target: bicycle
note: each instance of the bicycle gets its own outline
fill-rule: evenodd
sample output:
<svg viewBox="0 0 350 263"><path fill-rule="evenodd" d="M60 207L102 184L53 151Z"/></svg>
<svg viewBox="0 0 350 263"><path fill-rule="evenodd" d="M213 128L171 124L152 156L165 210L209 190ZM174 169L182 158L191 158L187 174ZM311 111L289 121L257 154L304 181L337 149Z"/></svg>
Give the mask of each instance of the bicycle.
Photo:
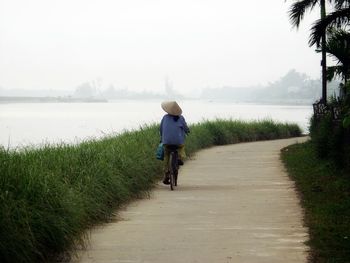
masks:
<svg viewBox="0 0 350 263"><path fill-rule="evenodd" d="M176 185L177 187L178 171L179 167L178 162L178 146L176 145L167 145L167 149L170 151L169 158L168 169L169 173L170 185L170 189L173 190Z"/></svg>

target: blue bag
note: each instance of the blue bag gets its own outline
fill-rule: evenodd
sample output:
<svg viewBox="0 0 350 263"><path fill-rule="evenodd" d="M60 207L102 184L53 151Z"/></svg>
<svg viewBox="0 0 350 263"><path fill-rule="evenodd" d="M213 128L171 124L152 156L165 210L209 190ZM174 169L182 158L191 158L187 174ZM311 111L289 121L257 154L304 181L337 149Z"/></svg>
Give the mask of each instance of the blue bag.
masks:
<svg viewBox="0 0 350 263"><path fill-rule="evenodd" d="M160 143L157 148L156 154L156 158L159 160L164 160L164 148L163 143Z"/></svg>

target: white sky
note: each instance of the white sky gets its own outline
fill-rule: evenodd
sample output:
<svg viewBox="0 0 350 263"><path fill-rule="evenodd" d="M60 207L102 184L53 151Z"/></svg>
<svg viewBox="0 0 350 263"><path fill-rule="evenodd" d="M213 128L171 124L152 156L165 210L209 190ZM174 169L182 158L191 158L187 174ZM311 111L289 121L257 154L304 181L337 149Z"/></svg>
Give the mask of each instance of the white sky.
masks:
<svg viewBox="0 0 350 263"><path fill-rule="evenodd" d="M73 89L81 83L101 78L105 87L112 83L117 87L126 87L133 90L163 91L164 87L164 80L167 75L176 89L183 93L207 87L262 85L277 80L293 68L314 78L320 78L320 57L307 45L310 23L318 17L318 12L308 14L298 31L291 26L287 13L292 1L276 0L256 0L244 1L222 0L24 0L0 0L0 86L9 89Z"/></svg>

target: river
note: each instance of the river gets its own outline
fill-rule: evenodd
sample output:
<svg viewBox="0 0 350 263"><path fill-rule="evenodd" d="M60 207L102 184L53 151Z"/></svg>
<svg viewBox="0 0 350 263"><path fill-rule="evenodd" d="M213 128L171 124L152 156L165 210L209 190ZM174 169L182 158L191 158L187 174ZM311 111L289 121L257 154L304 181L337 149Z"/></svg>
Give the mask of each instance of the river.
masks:
<svg viewBox="0 0 350 263"><path fill-rule="evenodd" d="M159 122L164 113L160 106L160 101L112 101L107 103L18 103L0 104L0 144L6 148L12 148L28 146L37 146L46 143L76 143L91 138L99 138L106 135L119 133L124 130L137 129L141 125ZM211 120L217 118L248 120L255 120L270 119L282 122L291 122L299 124L304 133L308 132L309 120L312 114L312 106L240 104L190 100L178 102L183 110L183 114L189 124L196 123L207 119Z"/></svg>

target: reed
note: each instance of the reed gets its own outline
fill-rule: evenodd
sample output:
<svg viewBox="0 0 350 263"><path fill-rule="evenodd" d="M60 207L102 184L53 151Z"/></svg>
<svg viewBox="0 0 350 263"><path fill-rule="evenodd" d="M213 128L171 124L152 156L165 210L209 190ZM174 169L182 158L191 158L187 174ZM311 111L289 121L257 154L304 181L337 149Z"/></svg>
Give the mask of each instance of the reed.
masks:
<svg viewBox="0 0 350 263"><path fill-rule="evenodd" d="M0 262L38 262L47 261L67 251L73 251L75 246L84 244L86 230L99 223L109 221L119 208L131 200L143 197L155 184L161 178L162 162L155 159L155 150L159 142L159 125L144 125L138 130L125 132L119 135L112 135L100 140L90 140L77 145L60 144L56 145L47 145L37 149L30 147L14 151L0 148ZM219 119L215 121L208 121L190 126L191 132L186 141L186 151L189 156L203 148L218 145L241 142L291 137L301 135L301 130L297 125L276 123L269 121L248 122Z"/></svg>

